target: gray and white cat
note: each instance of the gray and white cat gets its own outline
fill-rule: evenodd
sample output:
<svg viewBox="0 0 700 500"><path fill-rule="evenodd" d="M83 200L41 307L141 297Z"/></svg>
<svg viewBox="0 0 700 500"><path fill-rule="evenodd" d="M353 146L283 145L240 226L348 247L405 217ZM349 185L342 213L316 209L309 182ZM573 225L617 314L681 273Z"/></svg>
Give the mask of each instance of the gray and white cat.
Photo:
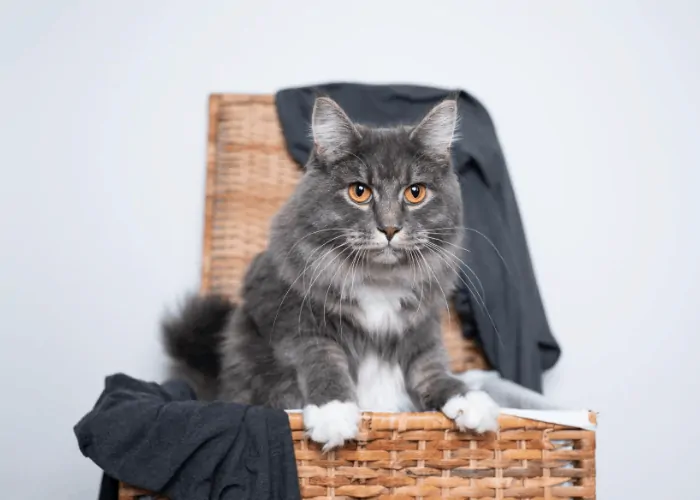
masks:
<svg viewBox="0 0 700 500"><path fill-rule="evenodd" d="M204 391L219 399L286 409L302 408L309 437L329 450L356 436L361 410L384 411L440 410L460 426L482 432L496 429L499 408L485 392L469 390L463 381L451 374L441 339L440 318L457 278L451 252L459 246L462 206L458 181L449 159L458 117L457 102L449 99L437 105L415 127L373 128L354 123L330 98L318 98L311 117L314 149L296 190L273 220L268 249L255 258L246 274L241 301L236 307L217 296L191 298L177 318L171 317L164 324L167 351Z"/></svg>

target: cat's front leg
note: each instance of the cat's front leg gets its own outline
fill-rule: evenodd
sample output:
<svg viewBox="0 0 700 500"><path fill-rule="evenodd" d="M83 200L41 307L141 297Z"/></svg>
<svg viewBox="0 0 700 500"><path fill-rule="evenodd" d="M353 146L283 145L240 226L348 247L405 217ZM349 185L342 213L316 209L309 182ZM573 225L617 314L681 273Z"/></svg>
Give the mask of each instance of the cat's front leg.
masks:
<svg viewBox="0 0 700 500"><path fill-rule="evenodd" d="M465 383L449 372L447 359L441 344L438 342L433 345L426 345L412 360L407 369L407 379L411 388L418 397L424 409L429 410L441 410L446 416L455 421L460 430L473 430L480 433L498 430L499 407L488 394L482 391L469 391Z"/></svg>
<svg viewBox="0 0 700 500"><path fill-rule="evenodd" d="M350 373L348 359L342 348L332 340L312 338L314 339L297 339L294 349L299 382L305 401L303 412L306 431L310 439L323 445L324 451L343 445L347 441L355 438L358 434L361 412L356 401L356 387Z"/></svg>

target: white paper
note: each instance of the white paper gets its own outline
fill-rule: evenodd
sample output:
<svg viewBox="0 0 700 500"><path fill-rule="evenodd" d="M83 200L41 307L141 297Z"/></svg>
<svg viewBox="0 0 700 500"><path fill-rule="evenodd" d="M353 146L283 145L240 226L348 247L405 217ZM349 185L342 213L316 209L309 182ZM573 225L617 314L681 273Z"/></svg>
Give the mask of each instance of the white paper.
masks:
<svg viewBox="0 0 700 500"><path fill-rule="evenodd" d="M586 430L595 430L597 425L590 422L588 410L532 410L518 409L502 408L501 413L518 417L544 422L578 428Z"/></svg>

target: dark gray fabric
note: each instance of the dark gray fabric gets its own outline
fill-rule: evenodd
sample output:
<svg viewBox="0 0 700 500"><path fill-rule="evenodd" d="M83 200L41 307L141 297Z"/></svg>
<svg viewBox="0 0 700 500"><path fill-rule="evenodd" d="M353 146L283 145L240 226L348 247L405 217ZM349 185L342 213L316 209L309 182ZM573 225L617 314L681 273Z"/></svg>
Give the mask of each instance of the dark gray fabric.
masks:
<svg viewBox="0 0 700 500"><path fill-rule="evenodd" d="M113 478L149 490L163 493L174 500L300 499L295 458L287 414L282 411L222 402L205 403L193 400L195 394L185 382L171 381L162 385L140 381L122 374L106 377L105 388L94 408L74 428L81 452L104 470L106 476L101 494L109 499L108 483L115 484Z"/></svg>
<svg viewBox="0 0 700 500"><path fill-rule="evenodd" d="M353 120L370 125L414 124L434 105L448 96L458 96L461 117L459 139L453 150L454 165L459 175L464 205L465 226L472 229L466 233L465 247L471 251L461 257L478 275L480 283L467 271L462 277L468 286L461 284L455 296L455 307L462 320L466 337L476 335L489 362L506 378L541 393L543 371L553 367L560 355L560 349L550 330L535 277L515 195L492 120L483 106L466 92L407 85L366 85L346 83L333 83L311 87L284 89L276 94L277 110L289 152L299 166L306 163L312 147L309 131L313 102L318 95L326 95L337 101ZM470 293L469 287L478 289L485 299L483 304Z"/></svg>

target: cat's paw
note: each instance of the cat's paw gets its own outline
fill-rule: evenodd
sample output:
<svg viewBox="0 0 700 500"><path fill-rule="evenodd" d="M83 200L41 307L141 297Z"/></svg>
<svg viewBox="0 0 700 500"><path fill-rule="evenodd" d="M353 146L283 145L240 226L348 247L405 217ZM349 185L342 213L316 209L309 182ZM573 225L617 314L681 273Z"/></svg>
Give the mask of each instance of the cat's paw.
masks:
<svg viewBox="0 0 700 500"><path fill-rule="evenodd" d="M355 438L358 432L361 415L359 408L354 402L332 401L321 406L309 405L303 409L304 422L307 436L312 440L323 445L323 452L342 445L345 441Z"/></svg>
<svg viewBox="0 0 700 500"><path fill-rule="evenodd" d="M480 433L498 430L498 418L500 411L499 407L496 403L485 391L469 391L465 396L454 396L443 406L442 411L447 417L453 420L462 431L469 429Z"/></svg>

